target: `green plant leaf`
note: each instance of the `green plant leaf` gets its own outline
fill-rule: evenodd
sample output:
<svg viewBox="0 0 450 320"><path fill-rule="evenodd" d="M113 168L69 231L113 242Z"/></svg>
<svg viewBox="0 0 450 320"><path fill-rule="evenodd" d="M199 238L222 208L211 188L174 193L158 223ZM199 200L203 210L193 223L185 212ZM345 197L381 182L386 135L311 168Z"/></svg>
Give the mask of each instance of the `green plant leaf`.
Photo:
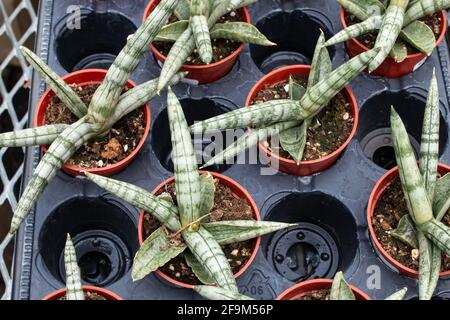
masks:
<svg viewBox="0 0 450 320"><path fill-rule="evenodd" d="M408 53L407 48L404 42L399 39L398 38L392 49L390 53L390 56L398 63L399 63L405 60L407 56Z"/></svg>
<svg viewBox="0 0 450 320"><path fill-rule="evenodd" d="M244 241L252 239L263 235L294 226L295 224L265 221L241 220L237 220L233 221L222 221L202 224L202 227L205 228L220 245L230 244Z"/></svg>
<svg viewBox="0 0 450 320"><path fill-rule="evenodd" d="M208 272L202 265L195 257L191 252L186 251L184 254L187 265L192 269L192 271L201 283L209 285L214 284L214 281L208 273Z"/></svg>
<svg viewBox="0 0 450 320"><path fill-rule="evenodd" d="M441 222L434 219L428 221L419 225L418 227L425 235L429 239L441 250L447 255L450 255L450 228L446 225Z"/></svg>
<svg viewBox="0 0 450 320"><path fill-rule="evenodd" d="M330 300L356 300L352 290L345 280L342 272L338 272L335 276L333 281L331 290L330 295Z"/></svg>
<svg viewBox="0 0 450 320"><path fill-rule="evenodd" d="M139 280L143 278L176 257L186 249L186 245L179 243L173 243L166 233L163 227L160 227L151 234L143 243L137 253L134 259L132 269L132 277L133 281Z"/></svg>
<svg viewBox="0 0 450 320"><path fill-rule="evenodd" d="M394 293L386 298L384 299L387 300L403 300L406 294L408 289L405 287L400 290Z"/></svg>
<svg viewBox="0 0 450 320"><path fill-rule="evenodd" d="M177 41L177 40L189 26L189 20L180 20L167 25L163 27L156 37L155 41L169 42L173 42Z"/></svg>
<svg viewBox="0 0 450 320"><path fill-rule="evenodd" d="M202 61L207 64L211 63L213 56L213 52L211 42L211 37L209 32L208 19L210 8L210 4L209 0L191 0L190 15L190 25L198 51L198 53Z"/></svg>
<svg viewBox="0 0 450 320"><path fill-rule="evenodd" d="M450 196L449 198L450 190L450 172L436 181L434 197L433 204L433 210L436 220L440 221L446 214L450 207Z"/></svg>
<svg viewBox="0 0 450 320"><path fill-rule="evenodd" d="M66 300L85 300L84 292L83 291L81 281L81 274L80 269L77 262L76 252L73 243L69 234L67 236L64 252L64 260L66 276Z"/></svg>
<svg viewBox="0 0 450 320"><path fill-rule="evenodd" d="M231 291L217 287L213 286L194 286L192 289L203 297L210 300L227 300L231 301L240 300L254 300L253 298Z"/></svg>
<svg viewBox="0 0 450 320"><path fill-rule="evenodd" d="M289 95L290 99L295 100L300 100L306 92L306 89L301 85L295 81L294 80L292 76L290 76L289 79Z"/></svg>
<svg viewBox="0 0 450 320"><path fill-rule="evenodd" d="M325 46L325 36L322 29L316 45L311 65L311 70L309 75L307 88L311 88L326 77L330 73L332 72L332 64L330 56L328 50ZM294 99L298 101L301 97L297 98Z"/></svg>
<svg viewBox="0 0 450 320"><path fill-rule="evenodd" d="M283 149L288 152L297 164L300 165L306 145L307 137L307 131L311 120L304 120L301 125L282 131L279 136L280 138L280 143Z"/></svg>
<svg viewBox="0 0 450 320"><path fill-rule="evenodd" d="M226 39L238 42L250 43L259 45L268 46L272 46L276 44L269 40L254 26L248 23L242 22L229 22L227 23L217 23L211 31L211 38L218 39Z"/></svg>
<svg viewBox="0 0 450 320"><path fill-rule="evenodd" d="M179 19L177 20L188 20L190 17L190 4L188 0L179 0L178 4L175 9L174 12L175 16Z"/></svg>
<svg viewBox="0 0 450 320"><path fill-rule="evenodd" d="M418 250L419 246L417 238L417 233L414 224L409 215L404 215L400 220L398 224L396 229L392 230L389 234L396 239Z"/></svg>
<svg viewBox="0 0 450 320"><path fill-rule="evenodd" d="M200 175L201 195L200 210L200 216L208 215L213 207L214 203L214 197L216 188L214 178L209 171ZM203 221L210 221L206 217Z"/></svg>
<svg viewBox="0 0 450 320"><path fill-rule="evenodd" d="M406 13L405 14L405 25L407 25L413 21L415 21L423 17L434 13L443 10L450 8L450 0L410 0L410 4Z"/></svg>
<svg viewBox="0 0 450 320"><path fill-rule="evenodd" d="M355 16L361 21L365 20L371 16L376 14L381 15L385 13L385 8L383 4L378 0L337 0L337 2L349 12Z"/></svg>
<svg viewBox="0 0 450 320"><path fill-rule="evenodd" d="M430 27L421 21L414 21L403 28L400 34L400 37L421 52L429 56L431 55L433 51L436 46L436 40L433 32Z"/></svg>
<svg viewBox="0 0 450 320"><path fill-rule="evenodd" d="M0 147L18 147L40 145L47 145L52 143L63 131L69 127L69 125L63 124L57 124L53 125L49 125L9 132L4 133L0 134Z"/></svg>
<svg viewBox="0 0 450 320"><path fill-rule="evenodd" d="M380 29L383 20L383 16L379 15L375 15L370 17L362 22L349 26L336 34L325 43L325 46L329 46L346 41L351 39L356 38L367 33L371 31Z"/></svg>

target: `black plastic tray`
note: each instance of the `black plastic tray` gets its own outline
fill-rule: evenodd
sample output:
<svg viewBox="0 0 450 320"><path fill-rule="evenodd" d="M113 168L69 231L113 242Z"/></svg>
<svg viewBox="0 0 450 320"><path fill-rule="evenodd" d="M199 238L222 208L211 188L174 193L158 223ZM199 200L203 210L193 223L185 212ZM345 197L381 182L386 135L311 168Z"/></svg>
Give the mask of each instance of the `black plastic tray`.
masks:
<svg viewBox="0 0 450 320"><path fill-rule="evenodd" d="M362 74L350 84L360 106L360 125L356 136L335 165L318 175L303 178L281 174L274 176L260 176L261 165L232 165L223 172L247 188L261 210L262 218L301 223L299 229L264 237L255 262L238 280L240 292L261 299L272 299L292 285L299 276L291 269L295 262L285 256L287 248L302 241L320 245L321 255L312 257L313 261L319 257L320 263L312 277L331 277L336 270L343 270L349 282L378 300L404 286L410 288L406 298L418 297L417 280L400 275L377 254L369 238L366 220L366 208L370 192L376 182L386 171L366 156L376 151L376 162L387 164L392 157L386 145L386 130L389 126L388 107L393 103L405 121L411 135L419 141L425 99L433 67L437 70L440 91L442 119L440 162L450 163L449 134L449 62L448 45L446 40L417 72L399 79L389 80ZM67 231L74 236L79 255L84 255L84 262L110 260L110 271L102 265L99 274L92 273L93 284L99 283L127 299L199 299L192 291L176 287L154 274L133 284L130 274L131 259L138 247L137 232L138 210L106 193L85 179L69 177L61 171L49 185L18 234L15 253L13 297L17 299L40 299L45 295L64 286L61 275L61 253ZM197 120L243 105L251 86L269 69L281 64L309 63L320 27L329 35L341 29L338 4L331 0L262 0L249 7L252 20L278 46L271 49L247 46L230 74L210 85L199 86L180 84L174 88L182 102L188 118ZM60 76L78 68L107 65L123 44L124 39L140 24L147 0L128 1L42 0L41 5L36 51ZM164 95L151 100L152 128L150 137L135 161L114 178L136 184L150 190L173 174L166 169L170 145ZM131 79L139 83L159 76L160 68L149 49ZM67 10L70 5L79 6L83 15L81 31L66 30ZM38 147L28 149L23 182L28 180L41 155ZM30 124L38 98L46 86L35 76L33 80L30 108ZM348 59L344 47L340 45L331 49L334 67ZM450 281L441 279L435 295L441 298L450 297ZM79 61L94 53L103 53L90 58ZM305 244L306 251L312 248Z"/></svg>

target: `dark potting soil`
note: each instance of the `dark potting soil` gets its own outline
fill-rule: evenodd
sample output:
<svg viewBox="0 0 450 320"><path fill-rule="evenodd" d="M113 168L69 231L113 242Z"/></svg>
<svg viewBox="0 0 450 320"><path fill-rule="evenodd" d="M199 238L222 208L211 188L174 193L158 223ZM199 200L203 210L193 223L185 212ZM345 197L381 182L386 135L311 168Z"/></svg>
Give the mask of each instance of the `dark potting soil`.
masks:
<svg viewBox="0 0 450 320"><path fill-rule="evenodd" d="M399 178L396 178L387 188L376 205L372 219L372 224L377 239L381 244L383 248L390 256L403 265L414 270L418 271L419 267L419 250L412 247L394 238L390 234L391 231L397 228L399 222L402 216L409 214L406 202ZM450 270L450 257L443 255L442 262L441 271L445 271ZM448 226L450 226L450 215L448 212L441 221Z"/></svg>
<svg viewBox="0 0 450 320"><path fill-rule="evenodd" d="M236 220L254 220L253 211L251 207L244 198L242 199L233 194L230 188L222 184L215 179L216 189L214 196L214 204L209 217L210 222ZM234 275L247 263L251 256L254 244L256 240L251 240L222 246L224 253L227 258ZM170 261L160 268L163 273L176 280L185 283L193 285L201 284L190 268L186 263L184 254L181 254ZM150 213L145 213L143 226L144 236L146 238L161 225ZM160 193L166 192L169 193L176 204L176 196L175 183L166 186Z"/></svg>
<svg viewBox="0 0 450 320"><path fill-rule="evenodd" d="M431 15L426 16L420 19L423 22L430 27L434 34L436 41L439 37L441 32L442 21L441 17L440 12L438 12ZM357 40L363 44L371 50L374 46L377 38L378 32L370 32L357 38ZM346 12L345 15L345 20L348 26L361 22L360 20L350 13ZM415 54L420 52L416 48L405 42L407 48L408 54Z"/></svg>
<svg viewBox="0 0 450 320"><path fill-rule="evenodd" d="M86 291L88 292L85 292L85 300L108 300L103 296L98 294L98 293L90 291ZM66 300L66 295L63 296L58 299L59 300Z"/></svg>
<svg viewBox="0 0 450 320"><path fill-rule="evenodd" d="M135 150L145 132L145 112L140 108L120 119L106 135L95 140L91 140L85 143L67 162L68 164L84 168L100 168L117 163L124 159ZM54 96L51 100L45 114L44 120L45 124L71 124L79 120L61 101L58 97ZM99 84L92 84L81 87L70 85L80 97L83 102L88 106ZM124 92L129 90L125 88Z"/></svg>
<svg viewBox="0 0 450 320"><path fill-rule="evenodd" d="M330 102L326 107L324 107L318 115L314 117L307 131L307 141L302 160L304 161L320 159L339 149L349 137L352 131L354 121L350 106L342 93L338 93ZM266 85L256 96L253 100L251 104L260 104L271 100L284 99L289 99L288 85L289 81L288 80L277 83L273 86ZM293 76L294 81L306 87L307 83L307 78L302 76ZM277 146L279 153L283 158L292 159L289 153L284 150L281 146ZM269 147L276 149L267 142Z"/></svg>
<svg viewBox="0 0 450 320"><path fill-rule="evenodd" d="M229 56L234 52L240 47L241 43L225 39L211 39L212 43L213 54L213 58L211 63L214 63L224 59ZM221 17L217 23L238 22L242 21L246 22L243 13L239 10L235 10ZM153 42L153 44L161 54L162 53L166 58L169 53L173 45L173 42L162 42L157 41ZM205 65L199 56L196 48L193 53L189 56L184 64L191 65ZM179 20L173 15L169 20L169 23L172 23Z"/></svg>
<svg viewBox="0 0 450 320"><path fill-rule="evenodd" d="M308 301L317 300L330 300L330 289L322 289L320 290L315 290L308 292L301 296L295 299L296 300L310 300Z"/></svg>

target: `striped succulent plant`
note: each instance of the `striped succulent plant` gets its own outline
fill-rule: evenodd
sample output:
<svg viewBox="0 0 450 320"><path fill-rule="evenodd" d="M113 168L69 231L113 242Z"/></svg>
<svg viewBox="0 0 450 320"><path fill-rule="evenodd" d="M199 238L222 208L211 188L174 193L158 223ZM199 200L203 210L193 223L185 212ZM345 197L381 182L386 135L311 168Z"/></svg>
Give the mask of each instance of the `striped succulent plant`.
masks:
<svg viewBox="0 0 450 320"><path fill-rule="evenodd" d="M162 0L153 12L137 31L129 37L127 43L108 71L104 81L96 91L89 106L85 105L73 90L35 54L26 48L21 48L26 59L41 76L60 99L80 120L71 125L53 125L0 134L0 147L10 147L29 146L39 144L50 144L49 148L41 160L23 193L15 210L10 229L4 244L12 237L47 185L67 160L87 141L105 133L119 120L125 115L144 104L156 94L157 79L146 82L125 93L121 94L126 83L150 43L165 24L180 0ZM176 74L169 83L176 83L185 74Z"/></svg>
<svg viewBox="0 0 450 320"><path fill-rule="evenodd" d="M441 253L450 254L450 228L440 222L450 207L450 173L438 178L437 172L439 144L439 124L440 118L438 85L433 71L425 112L420 151L419 166L417 162L405 128L402 121L393 107L391 113L391 123L395 152L401 181L410 214L405 216L400 221L397 229L391 233L394 237L419 249L420 256L419 267L419 293L420 299L430 299L437 284L441 267Z"/></svg>
<svg viewBox="0 0 450 320"><path fill-rule="evenodd" d="M336 0L346 11L358 18L361 22L350 26L340 32L326 42L325 45L329 46L378 30L378 35L375 44L375 48L379 47L382 50L369 66L369 73L378 68L389 55L397 62L401 62L406 58L408 53L406 43L407 43L424 54L431 55L436 45L436 40L433 32L430 27L423 22L419 20L425 16L450 8L450 0L422 0L418 1L406 0L390 0L387 6L378 0Z"/></svg>
<svg viewBox="0 0 450 320"><path fill-rule="evenodd" d="M226 39L238 42L244 42L267 46L274 45L251 24L242 22L236 22L218 23L219 19L226 14L257 1L256 0L181 0L175 12L178 21L167 25L163 28L154 41L173 42L173 45L166 59L160 75L158 86L158 90L162 90L196 48L201 59L205 64L209 64L213 60L211 39Z"/></svg>
<svg viewBox="0 0 450 320"><path fill-rule="evenodd" d="M83 291L81 281L81 274L80 269L77 262L76 252L73 243L69 234L68 234L65 246L64 253L64 258L66 277L66 300L85 300L84 292Z"/></svg>
<svg viewBox="0 0 450 320"><path fill-rule="evenodd" d="M190 127L191 133L198 134L248 127L253 127L234 143L207 162L204 167L222 163L234 157L243 151L272 136L279 133L281 145L299 165L302 158L306 142L306 132L311 119L319 113L323 107L353 79L366 68L369 63L377 54L378 50L372 50L355 57L333 71L329 54L324 46L325 40L323 32L318 40L314 54L307 89L290 79L289 84L290 99L273 100L246 108L242 108L196 123Z"/></svg>
<svg viewBox="0 0 450 320"><path fill-rule="evenodd" d="M210 173L199 174L190 133L180 104L174 93L169 88L168 95L168 110L173 150L173 156L177 205L173 202L171 197L166 194L155 196L140 188L129 184L93 174L85 173L88 178L101 187L131 204L152 214L163 225L151 234L144 242L135 257L132 270L132 276L134 280L139 280L162 266L181 253L185 252L186 261L196 275L198 279L206 284L213 284L237 294L237 287L229 264L220 245L230 244L247 240L291 226L291 224L261 221L230 221L208 222L208 216L213 206L215 188L214 179ZM181 236L182 241L172 241L176 236Z"/></svg>

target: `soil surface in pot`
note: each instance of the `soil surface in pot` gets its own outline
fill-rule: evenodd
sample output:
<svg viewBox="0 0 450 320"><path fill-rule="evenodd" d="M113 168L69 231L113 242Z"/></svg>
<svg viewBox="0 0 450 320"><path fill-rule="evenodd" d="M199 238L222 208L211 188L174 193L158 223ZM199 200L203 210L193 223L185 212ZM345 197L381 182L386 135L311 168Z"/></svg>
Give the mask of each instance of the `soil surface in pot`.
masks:
<svg viewBox="0 0 450 320"><path fill-rule="evenodd" d="M310 291L295 299L296 300L310 300L308 301L317 300L330 300L330 289L323 289L319 290L316 290Z"/></svg>
<svg viewBox="0 0 450 320"><path fill-rule="evenodd" d="M420 19L419 20L425 23L433 32L436 40L440 37L441 31L442 21L440 11L431 15L426 16ZM370 49L373 48L377 38L378 32L370 32L357 38L357 40L363 44ZM345 15L345 20L348 26L356 24L361 22L360 20L350 13L346 12ZM406 42L404 42L407 48L408 54L415 54L420 52L417 49Z"/></svg>
<svg viewBox="0 0 450 320"><path fill-rule="evenodd" d="M302 160L305 161L316 160L325 157L338 149L343 145L350 135L352 131L354 120L350 106L342 93L338 93L330 102L327 106L323 108L319 114L313 118L307 132L307 141ZM289 81L287 80L278 83L272 86L266 85L253 99L252 104L260 104L271 100L284 99L289 99ZM307 83L307 78L303 76L293 76L293 80L306 88ZM292 159L289 153L284 150L281 146L277 146L279 149L279 155L284 158ZM269 146L276 152L275 147L270 145L268 140L266 145Z"/></svg>
<svg viewBox="0 0 450 320"><path fill-rule="evenodd" d="M145 121L145 113L142 108L138 108L118 121L106 135L95 140L91 140L85 143L67 162L68 164L84 168L100 168L117 163L129 156L135 150L144 134L146 125ZM44 124L71 124L79 120L61 101L56 95L51 100L45 113L44 120ZM71 86L85 104L88 106L99 84L92 84L79 87L73 84ZM129 90L125 88L124 92Z"/></svg>
<svg viewBox="0 0 450 320"><path fill-rule="evenodd" d="M233 194L230 188L222 184L215 178L216 190L214 196L214 204L209 217L210 222L237 220L254 220L254 214L252 209L245 199L240 198ZM243 242L221 246L235 275L247 262L250 258L252 253L255 240L251 239ZM185 261L184 253L180 255L170 261L159 270L177 281L193 285L201 284ZM161 225L152 215L146 212L144 216L143 231L145 239ZM166 192L169 193L176 204L176 196L175 183L166 186L160 193Z"/></svg>
<svg viewBox="0 0 450 320"><path fill-rule="evenodd" d="M401 185L400 179L396 178L385 190L381 197L376 205L372 219L372 224L377 239L381 244L383 248L390 256L403 265L418 272L419 268L419 251L408 245L396 239L390 235L391 231L397 228L399 222L402 216L409 213L403 191ZM441 270L442 272L450 270L450 257L443 254ZM447 212L442 221L445 225L450 226L450 214Z"/></svg>
<svg viewBox="0 0 450 320"><path fill-rule="evenodd" d="M88 292L85 292L85 300L108 300L103 296L98 294L98 293L90 291L86 291ZM63 297L58 298L58 300L66 300L66 295L62 296Z"/></svg>
<svg viewBox="0 0 450 320"><path fill-rule="evenodd" d="M237 42L225 39L211 39L212 43L213 54L213 58L211 63L215 63L228 57L240 47L241 42ZM239 10L235 10L221 17L217 23L238 22L246 22L243 13ZM153 44L157 50L161 53L166 57L169 53L174 43L169 42L165 42L155 41ZM192 54L187 58L184 64L198 66L205 65L199 56L196 48ZM178 21L177 17L174 15L172 15L168 22L171 23Z"/></svg>

